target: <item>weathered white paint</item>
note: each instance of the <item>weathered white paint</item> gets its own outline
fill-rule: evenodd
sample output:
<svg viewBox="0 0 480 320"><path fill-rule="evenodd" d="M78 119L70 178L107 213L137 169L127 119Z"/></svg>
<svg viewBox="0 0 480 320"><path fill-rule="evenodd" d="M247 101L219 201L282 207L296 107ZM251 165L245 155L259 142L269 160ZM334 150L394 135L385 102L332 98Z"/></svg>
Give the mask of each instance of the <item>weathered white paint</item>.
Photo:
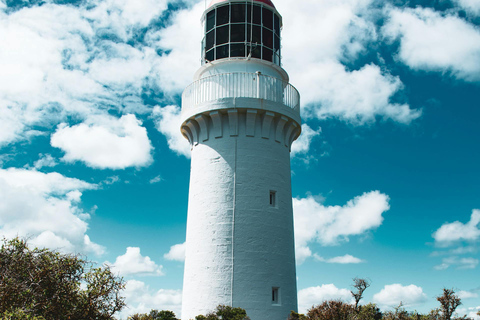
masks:
<svg viewBox="0 0 480 320"><path fill-rule="evenodd" d="M196 315L208 313L220 304L244 308L252 320L285 320L292 309L297 311L297 303L289 149L291 144L300 134L300 113L280 103L258 99L236 97L221 99L188 109L183 115L182 133L190 141L192 148L190 186L188 212L186 256L182 308L182 320L194 319ZM216 62L212 68L227 70L232 61ZM272 288L279 288L279 304L272 302ZM270 205L270 191L276 192L275 208ZM203 70L203 74L209 74L209 70Z"/></svg>

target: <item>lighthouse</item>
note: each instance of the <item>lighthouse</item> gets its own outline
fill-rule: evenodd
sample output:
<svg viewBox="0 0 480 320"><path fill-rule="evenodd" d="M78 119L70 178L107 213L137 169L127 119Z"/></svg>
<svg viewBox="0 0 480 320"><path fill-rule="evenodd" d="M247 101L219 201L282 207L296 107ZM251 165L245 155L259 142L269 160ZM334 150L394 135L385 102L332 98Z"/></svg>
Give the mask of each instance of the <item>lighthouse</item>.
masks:
<svg viewBox="0 0 480 320"><path fill-rule="evenodd" d="M301 134L300 103L299 93L289 82L288 75L281 65L281 41L282 17L270 0L214 0L203 13L202 20L205 34L202 43L202 64L194 76L194 81L185 90L182 97L182 117L181 132L191 145L191 164L182 309L182 320L189 320L212 311L220 304L244 308L252 320L286 320L291 310L297 310L297 300L291 184L290 151L292 143Z"/></svg>

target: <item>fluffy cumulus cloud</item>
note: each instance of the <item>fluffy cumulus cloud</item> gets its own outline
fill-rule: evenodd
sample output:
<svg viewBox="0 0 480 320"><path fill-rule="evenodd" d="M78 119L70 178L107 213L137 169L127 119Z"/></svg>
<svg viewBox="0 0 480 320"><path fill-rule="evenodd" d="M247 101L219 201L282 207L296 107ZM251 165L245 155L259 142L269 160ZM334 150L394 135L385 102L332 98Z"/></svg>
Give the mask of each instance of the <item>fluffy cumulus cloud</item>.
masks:
<svg viewBox="0 0 480 320"><path fill-rule="evenodd" d="M282 13L285 21L296 21L285 26L283 33L283 48L284 66L289 73L292 82L301 92L303 105L307 106L305 114L323 119L332 117L347 121L356 125L374 121L378 118L389 119L402 123L409 123L420 116L421 112L411 109L407 104L390 102L394 95L404 88L400 79L372 64L366 65L357 70L348 71L340 61L354 61L360 53L365 52L369 44L378 39L371 17L370 5L373 1L365 0L319 1L313 0L306 0L301 3L289 1L277 1L276 6Z"/></svg>
<svg viewBox="0 0 480 320"><path fill-rule="evenodd" d="M391 39L400 39L399 59L412 68L418 70L449 72L458 78L468 81L480 81L480 73L480 32L478 28L457 16L443 15L428 8L400 9L389 9L389 19L383 29L384 36Z"/></svg>
<svg viewBox="0 0 480 320"><path fill-rule="evenodd" d="M406 104L391 103L390 98L404 86L400 79L382 71L377 65L369 64L358 70L348 72L341 63L322 63L305 70L301 81L315 84L315 89L310 92L306 91L302 92L303 101L312 102L305 107L305 115L314 116L320 119L333 118L341 119L356 125L361 125L374 122L377 118L388 119L407 124L421 115L421 110L413 110Z"/></svg>
<svg viewBox="0 0 480 320"><path fill-rule="evenodd" d="M118 273L123 276L132 275L149 275L158 276L165 275L162 271L163 266L158 265L147 256L142 256L140 252L140 248L136 247L128 247L125 254L117 257L113 264L107 262L112 268L113 271Z"/></svg>
<svg viewBox="0 0 480 320"><path fill-rule="evenodd" d="M447 246L460 241L467 241L472 242L480 239L480 210L476 209L471 213L470 222L464 223L457 221L450 223L445 223L437 230L432 235L435 240L435 243L440 246Z"/></svg>
<svg viewBox="0 0 480 320"><path fill-rule="evenodd" d="M294 216L295 224L295 233L296 253L297 263L300 263L313 254L307 244L312 241L316 241L323 245L336 245L344 241L348 241L351 236L361 235L380 226L383 221L383 213L389 210L389 197L377 191L372 191L356 197L343 206L325 206L317 201L314 197L310 196L302 199L293 199Z"/></svg>
<svg viewBox="0 0 480 320"><path fill-rule="evenodd" d="M8 48L0 48L0 112L0 147L49 129L53 126L72 117L83 119L93 114L105 114L110 108L125 113L137 112L143 114L149 112L141 96L145 90L158 89L158 68L163 62L155 49L143 42L136 42L140 29L147 26L167 8L167 1L141 0L112 0L82 4L75 6L57 4L47 0L40 6L33 6L19 10L12 10L4 5L0 10L0 42L9 44Z"/></svg>
<svg viewBox="0 0 480 320"><path fill-rule="evenodd" d="M313 306L320 304L325 301L332 300L340 300L348 302L352 300L351 292L347 289L341 289L337 288L334 284L325 284L321 286L311 287L299 290L298 295L298 305L300 313L304 313Z"/></svg>
<svg viewBox="0 0 480 320"><path fill-rule="evenodd" d="M291 150L291 155L294 156L298 154L304 154L309 152L311 143L313 139L321 134L321 128L320 128L316 130L312 129L308 124L302 124L302 132L300 136L293 144Z"/></svg>
<svg viewBox="0 0 480 320"><path fill-rule="evenodd" d="M181 135L180 131L180 127L182 122L181 113L180 107L172 105L164 107L155 107L153 111L153 116L155 120L156 127L161 133L165 135L168 144L170 149L176 152L177 154L182 155L189 157L190 155L190 146L187 140Z"/></svg>
<svg viewBox="0 0 480 320"><path fill-rule="evenodd" d="M126 287L123 293L126 300L127 305L118 316L123 319L125 319L130 315L137 313L148 313L151 309L162 310L170 310L174 312L178 318L181 314L182 294L180 290L167 290L163 289L157 290L153 290L143 282L136 280L130 280L126 282Z"/></svg>
<svg viewBox="0 0 480 320"><path fill-rule="evenodd" d="M83 191L97 188L97 186L77 179L69 178L57 173L43 173L33 170L11 168L7 169L0 169L0 232L1 236L9 238L17 236L29 237L32 244L36 246L57 249L64 252L72 252L93 253L99 255L104 252L104 248L90 240L87 234L89 213L83 211L80 206L81 197Z"/></svg>
<svg viewBox="0 0 480 320"><path fill-rule="evenodd" d="M60 125L55 133L51 136L51 145L61 149L66 153L62 160L69 162L80 161L91 167L103 169L105 168L118 169L122 169L133 166L140 167L148 165L152 162L152 158L151 153L152 147L145 128L141 126L141 124L134 115L126 115L118 119L110 117L96 117L88 122L69 127L65 124Z"/></svg>
<svg viewBox="0 0 480 320"><path fill-rule="evenodd" d="M477 0L454 0L457 4L463 8L468 12L476 15L480 15L480 2Z"/></svg>
<svg viewBox="0 0 480 320"><path fill-rule="evenodd" d="M422 288L415 285L402 286L401 284L392 284L390 285L386 285L380 292L376 293L373 297L373 302L378 304L383 307L393 307L398 306L401 302L402 305L407 307L417 305L424 303L428 299Z"/></svg>
<svg viewBox="0 0 480 320"><path fill-rule="evenodd" d="M180 261L181 262L185 261L185 255L186 243L181 243L183 244L178 244L174 245L170 248L169 252L164 255L164 257L168 260Z"/></svg>

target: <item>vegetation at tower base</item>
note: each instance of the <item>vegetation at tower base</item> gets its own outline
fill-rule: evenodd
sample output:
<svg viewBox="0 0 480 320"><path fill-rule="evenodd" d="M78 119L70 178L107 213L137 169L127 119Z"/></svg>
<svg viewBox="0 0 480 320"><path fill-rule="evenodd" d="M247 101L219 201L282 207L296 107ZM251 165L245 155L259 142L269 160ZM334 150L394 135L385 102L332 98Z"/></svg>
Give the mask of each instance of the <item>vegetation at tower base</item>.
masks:
<svg viewBox="0 0 480 320"><path fill-rule="evenodd" d="M174 313L175 312L165 310L159 311L154 309L154 310L149 311L151 312L147 314L135 314L129 317L128 320L179 320Z"/></svg>
<svg viewBox="0 0 480 320"><path fill-rule="evenodd" d="M0 319L23 320L84 320L88 319L103 320L114 319L113 315L125 306L124 298L119 294L124 288L124 280L115 276L107 266L95 268L92 264L76 255L64 254L46 249L30 249L24 239L15 238L11 240L3 239L0 251Z"/></svg>
<svg viewBox="0 0 480 320"><path fill-rule="evenodd" d="M364 291L370 286L370 282L365 279L359 278L357 277L353 279L354 283L353 287L357 290L355 291L350 291L355 301L355 310L358 314L359 310L359 303L363 296Z"/></svg>
<svg viewBox="0 0 480 320"><path fill-rule="evenodd" d="M224 305L219 305L214 312L209 313L206 316L202 315L195 316L195 320L220 320L218 319L227 320L250 320L245 310L241 308L228 306Z"/></svg>
<svg viewBox="0 0 480 320"><path fill-rule="evenodd" d="M455 291L452 289L448 289L444 288L443 291L443 295L437 297L437 301L439 301L441 305L440 309L442 314L442 320L450 320L453 314L458 306L461 305L461 301L459 297L455 295Z"/></svg>

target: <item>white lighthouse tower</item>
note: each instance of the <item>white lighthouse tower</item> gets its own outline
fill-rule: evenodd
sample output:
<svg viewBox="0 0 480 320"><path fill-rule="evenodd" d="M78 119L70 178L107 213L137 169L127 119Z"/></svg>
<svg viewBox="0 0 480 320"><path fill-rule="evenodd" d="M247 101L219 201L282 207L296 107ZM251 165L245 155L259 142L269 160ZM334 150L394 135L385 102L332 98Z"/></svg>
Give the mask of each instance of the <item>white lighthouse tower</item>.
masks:
<svg viewBox="0 0 480 320"><path fill-rule="evenodd" d="M281 66L281 38L282 18L270 0L214 0L202 16L205 34L202 44L202 67L195 73L194 82L183 92L181 132L191 143L191 168L182 313L182 320L194 319L196 315L209 313L221 304L244 308L252 320L286 320L291 310L297 310L297 301L290 163L290 147L301 131L299 95L296 89L288 83L288 76Z"/></svg>

